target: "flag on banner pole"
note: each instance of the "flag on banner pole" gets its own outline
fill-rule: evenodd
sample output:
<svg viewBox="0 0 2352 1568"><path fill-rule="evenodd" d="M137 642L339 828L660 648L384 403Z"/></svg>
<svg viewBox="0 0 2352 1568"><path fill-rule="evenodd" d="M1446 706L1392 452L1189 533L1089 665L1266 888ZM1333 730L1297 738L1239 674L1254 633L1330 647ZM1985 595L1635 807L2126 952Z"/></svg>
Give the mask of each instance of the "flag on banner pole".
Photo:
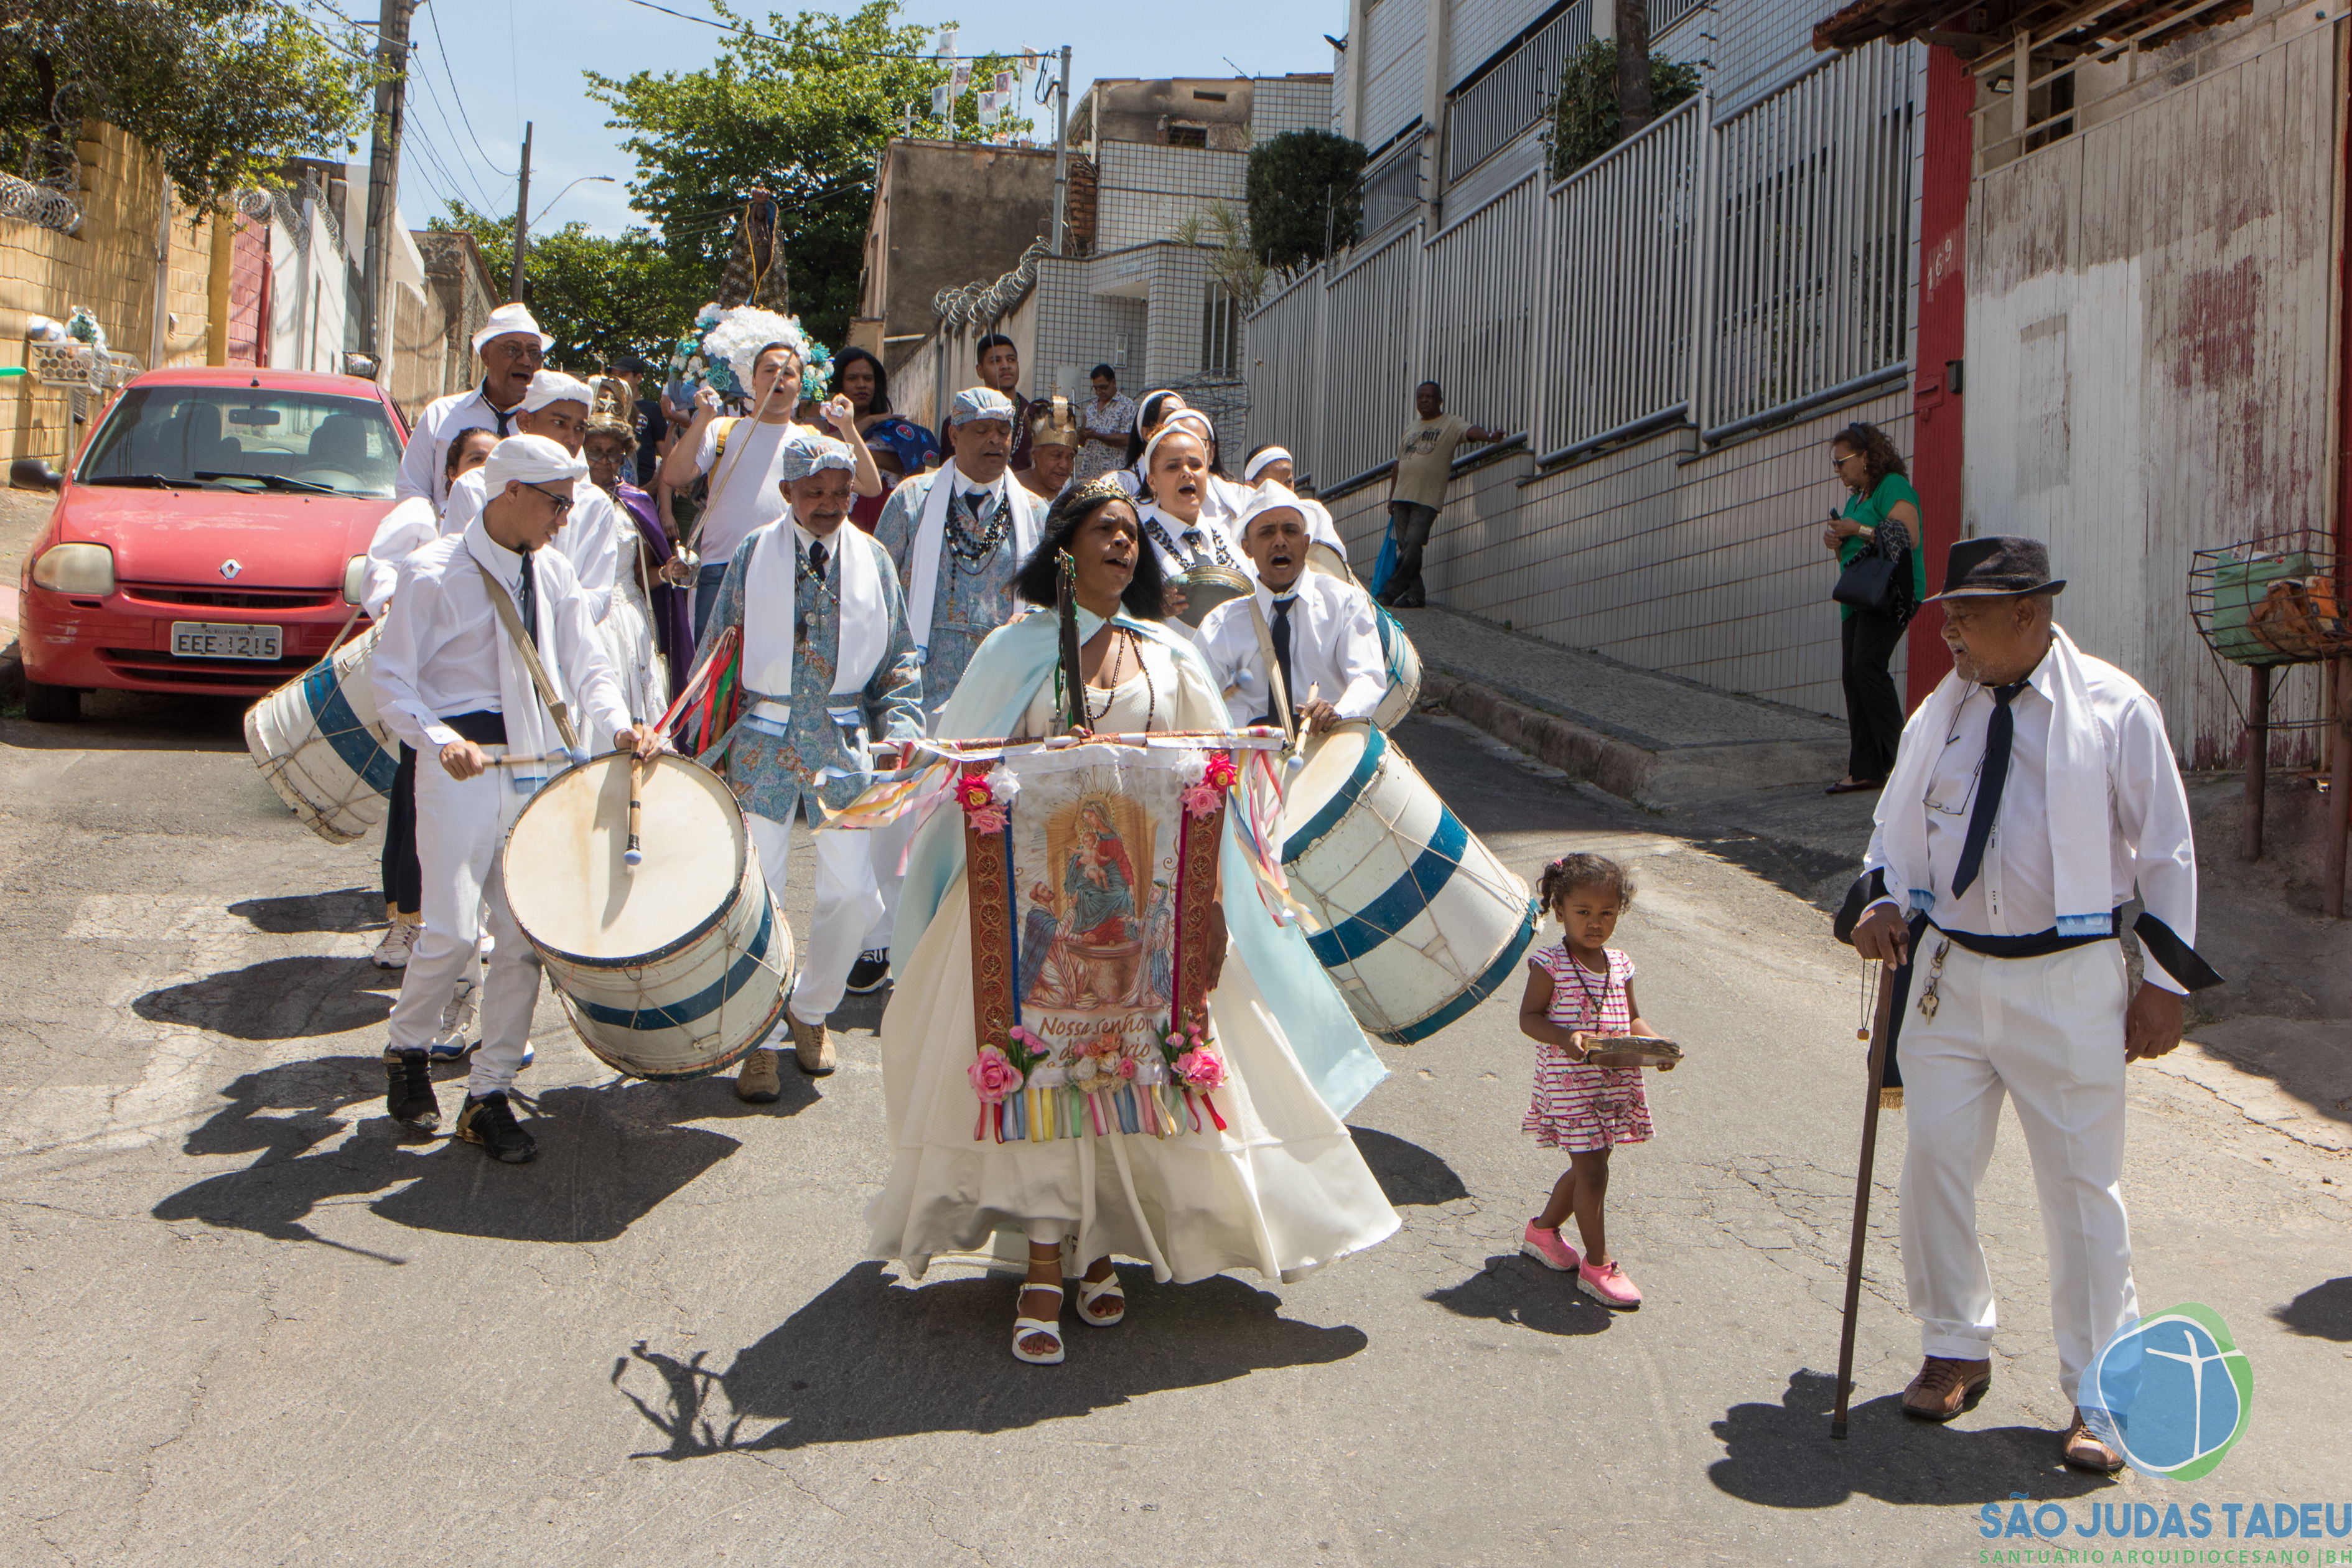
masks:
<svg viewBox="0 0 2352 1568"><path fill-rule="evenodd" d="M939 29L937 54L942 58L951 57L955 53L958 42L959 29L951 25Z"/></svg>
<svg viewBox="0 0 2352 1568"><path fill-rule="evenodd" d="M1018 93L1019 80L1018 72L1008 70L999 70L994 73L993 83L995 91L1001 101Z"/></svg>
<svg viewBox="0 0 2352 1568"><path fill-rule="evenodd" d="M983 129L998 117L999 94L992 90L983 89L978 93L978 119Z"/></svg>
<svg viewBox="0 0 2352 1568"><path fill-rule="evenodd" d="M933 117L944 119L950 113L952 100L950 87L945 82L933 87L931 100L931 112Z"/></svg>

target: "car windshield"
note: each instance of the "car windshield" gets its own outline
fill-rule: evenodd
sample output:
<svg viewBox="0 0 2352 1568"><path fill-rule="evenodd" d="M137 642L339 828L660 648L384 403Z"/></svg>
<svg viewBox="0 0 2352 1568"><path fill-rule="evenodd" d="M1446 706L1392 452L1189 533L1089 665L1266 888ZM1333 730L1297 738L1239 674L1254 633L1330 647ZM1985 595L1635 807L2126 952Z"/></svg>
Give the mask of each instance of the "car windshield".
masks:
<svg viewBox="0 0 2352 1568"><path fill-rule="evenodd" d="M383 405L372 399L252 387L176 387L165 385L132 388L122 395L76 470L76 480L84 484L181 483L292 494L334 493L377 499L391 498L402 446Z"/></svg>

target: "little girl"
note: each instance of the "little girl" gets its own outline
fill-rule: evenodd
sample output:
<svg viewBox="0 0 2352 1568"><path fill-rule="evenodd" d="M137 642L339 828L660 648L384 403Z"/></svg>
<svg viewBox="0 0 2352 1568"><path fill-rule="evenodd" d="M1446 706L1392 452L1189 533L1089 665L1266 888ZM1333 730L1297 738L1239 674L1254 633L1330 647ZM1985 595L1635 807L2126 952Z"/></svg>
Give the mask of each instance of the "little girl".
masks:
<svg viewBox="0 0 2352 1568"><path fill-rule="evenodd" d="M1520 1251L1557 1270L1576 1272L1579 1289L1612 1309L1638 1309L1643 1297L1607 1248L1602 1213L1612 1147L1648 1141L1653 1131L1639 1068L1590 1066L1584 1062L1592 1037L1658 1034L1640 1016L1631 986L1635 966L1623 952L1604 946L1635 889L1621 867L1597 855L1573 853L1549 865L1538 891L1548 911L1562 924L1564 942L1534 953L1519 1018L1522 1032L1540 1044L1533 1096L1522 1130L1535 1135L1540 1146L1570 1151L1571 1165L1556 1184L1544 1211L1526 1226ZM1560 1236L1560 1226L1572 1211L1586 1250L1581 1258Z"/></svg>

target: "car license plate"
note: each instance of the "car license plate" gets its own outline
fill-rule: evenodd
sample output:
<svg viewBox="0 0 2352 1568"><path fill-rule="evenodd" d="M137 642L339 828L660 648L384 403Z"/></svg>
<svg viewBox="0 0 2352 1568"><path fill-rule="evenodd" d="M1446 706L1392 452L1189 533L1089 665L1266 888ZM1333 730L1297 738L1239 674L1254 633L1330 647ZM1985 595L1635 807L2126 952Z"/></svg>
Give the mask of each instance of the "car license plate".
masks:
<svg viewBox="0 0 2352 1568"><path fill-rule="evenodd" d="M177 622L172 624L172 653L175 658L239 659L272 662L281 658L282 629L277 626Z"/></svg>

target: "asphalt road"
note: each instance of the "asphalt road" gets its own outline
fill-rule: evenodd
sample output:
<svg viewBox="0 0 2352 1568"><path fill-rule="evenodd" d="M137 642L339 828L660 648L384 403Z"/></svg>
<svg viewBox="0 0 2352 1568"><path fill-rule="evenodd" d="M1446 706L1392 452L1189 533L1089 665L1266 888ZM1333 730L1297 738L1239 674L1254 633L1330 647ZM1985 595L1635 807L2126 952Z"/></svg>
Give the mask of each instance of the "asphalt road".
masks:
<svg viewBox="0 0 2352 1568"><path fill-rule="evenodd" d="M0 721L0 1261L13 1352L0 1366L0 1563L1977 1563L1980 1549L2042 1544L1979 1537L1980 1504L2201 1501L2344 1502L2352 1291L2343 1252L2347 1162L2258 1128L2193 1084L2137 1076L2129 1185L2144 1303L2206 1302L2235 1328L2258 1384L2252 1427L2219 1472L2195 1484L2064 1473L2036 1208L2013 1120L1985 1185L1984 1225L2009 1321L1990 1397L1948 1429L1906 1423L1894 1403L1916 1362L1891 1232L1900 1118L1883 1142L1852 1440L1826 1439L1860 1102L1856 971L1817 910L1739 864L1740 845L1686 842L1452 725L1415 720L1399 738L1468 821L1524 872L1570 846L1634 858L1641 898L1622 930L1649 1018L1686 1043L1690 1062L1651 1087L1659 1138L1617 1160L1612 1238L1649 1301L1614 1318L1515 1252L1559 1165L1518 1133L1532 1063L1508 994L1410 1052L1352 1120L1406 1226L1388 1243L1291 1287L1232 1277L1177 1289L1129 1268L1127 1325L1073 1336L1068 1364L1037 1370L1009 1357L1010 1285L953 1268L912 1289L861 1257L863 1206L883 1173L874 1005L852 1003L839 1074L764 1110L739 1106L724 1083L614 1083L542 1001L530 1073L541 1159L506 1169L465 1146L394 1136L375 1061L394 987L372 967L374 848L327 847L291 821L246 758L232 706L107 698L74 730ZM2182 1544L2068 1538L2080 1549Z"/></svg>

